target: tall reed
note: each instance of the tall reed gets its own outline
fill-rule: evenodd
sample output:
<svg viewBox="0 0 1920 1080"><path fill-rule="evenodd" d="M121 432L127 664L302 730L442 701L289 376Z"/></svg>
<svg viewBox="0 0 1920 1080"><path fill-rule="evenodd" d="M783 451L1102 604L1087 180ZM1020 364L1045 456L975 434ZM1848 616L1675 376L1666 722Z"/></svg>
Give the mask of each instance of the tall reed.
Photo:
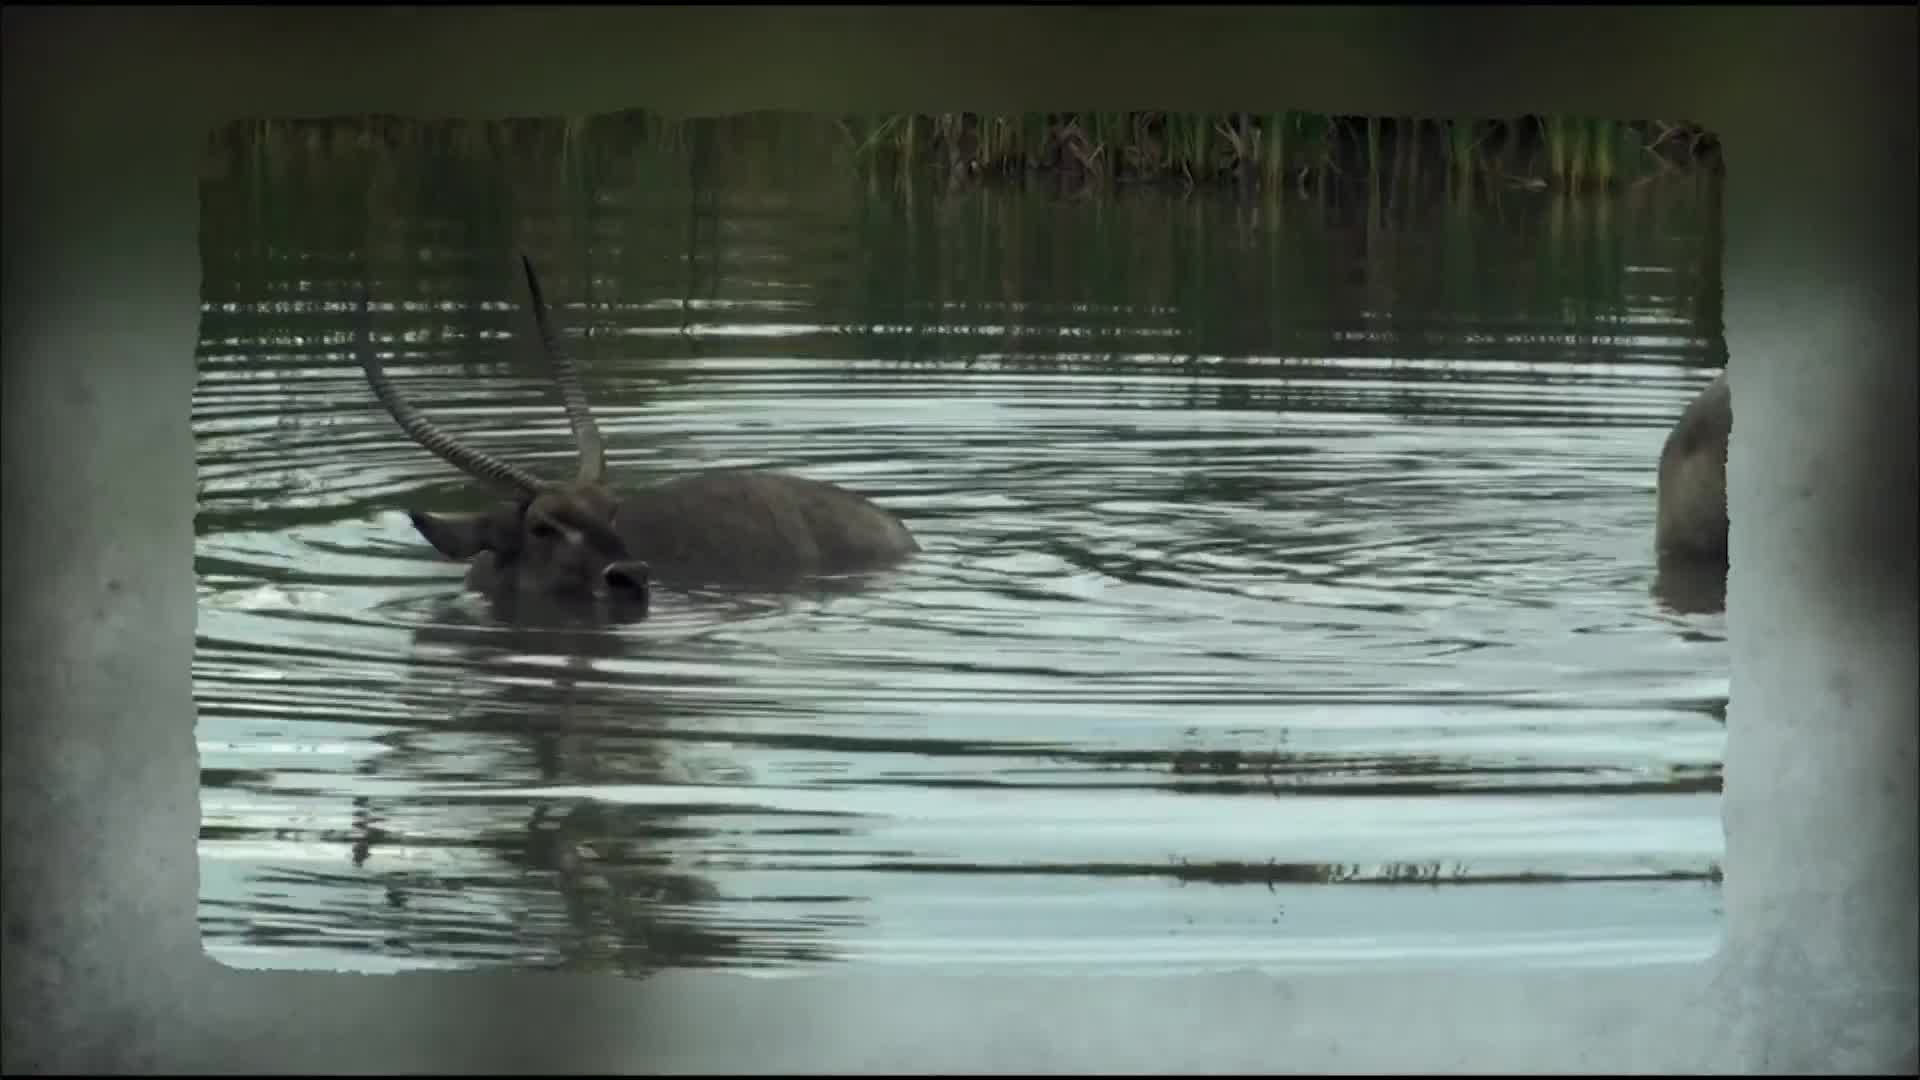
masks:
<svg viewBox="0 0 1920 1080"><path fill-rule="evenodd" d="M1614 190L1658 178L1716 172L1720 167L1717 140L1694 125L1558 115L1499 118L1350 117L1307 112L1079 111L986 114L961 111L828 117L766 114L691 120L637 111L590 117L409 122L377 116L306 120L258 119L238 122L208 140L209 170L281 175L340 157L379 158L434 147L481 166L525 170L546 162L571 184L585 183L601 167L626 172L637 149L678 158L693 154L694 130L706 152L770 175L783 170L781 159L827 153L871 184L909 184L916 177L945 170L954 182L1023 182L1043 176L1080 189L1142 183L1181 186L1224 183L1329 194L1362 188L1386 194L1396 203L1444 188L1458 193L1514 186L1581 192Z"/></svg>

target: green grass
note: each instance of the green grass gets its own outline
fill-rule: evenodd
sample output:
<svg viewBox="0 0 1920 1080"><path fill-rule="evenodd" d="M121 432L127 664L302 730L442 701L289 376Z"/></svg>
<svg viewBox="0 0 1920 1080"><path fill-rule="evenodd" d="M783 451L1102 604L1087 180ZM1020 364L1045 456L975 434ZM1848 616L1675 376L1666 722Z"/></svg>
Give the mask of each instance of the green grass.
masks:
<svg viewBox="0 0 1920 1080"><path fill-rule="evenodd" d="M877 122L911 134L889 143L883 156L871 145L857 145L855 157L863 168L940 170L1001 179L1046 176L1076 186L1160 183L1182 186L1231 183L1307 189L1362 185L1374 193L1414 194L1432 189L1501 185L1580 192L1612 190L1658 177L1720 169L1717 142L1695 126L1571 116L1488 119L1332 116L1306 113L1064 112L1007 117L947 113L943 123L913 127L892 116ZM960 136L973 128L999 134L977 138Z"/></svg>
<svg viewBox="0 0 1920 1080"><path fill-rule="evenodd" d="M1364 192L1369 201L1391 207L1446 192L1461 195L1507 188L1603 193L1674 177L1721 171L1718 141L1695 125L1659 120L1629 122L1581 116L1486 118L1364 117L1297 112L1034 112L1000 115L961 112L830 116L768 113L685 120L636 110L590 117L408 120L387 116L243 120L213 133L208 148L208 175L290 180L364 166L371 180L392 160L427 154L502 173L518 186L573 188L649 181L699 168L771 179L817 174L822 163L873 191L886 184L906 191L928 180L954 185L1046 182L1081 195L1132 185L1218 185L1329 196Z"/></svg>

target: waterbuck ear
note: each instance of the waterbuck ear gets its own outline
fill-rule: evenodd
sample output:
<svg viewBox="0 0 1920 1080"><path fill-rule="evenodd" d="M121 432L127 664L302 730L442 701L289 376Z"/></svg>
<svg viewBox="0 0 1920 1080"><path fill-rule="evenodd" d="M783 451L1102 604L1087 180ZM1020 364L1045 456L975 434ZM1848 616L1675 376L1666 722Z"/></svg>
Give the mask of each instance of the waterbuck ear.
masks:
<svg viewBox="0 0 1920 1080"><path fill-rule="evenodd" d="M486 515L469 514L453 515L440 515L422 511L408 511L408 516L417 530L430 544L448 558L464 562L487 548Z"/></svg>
<svg viewBox="0 0 1920 1080"><path fill-rule="evenodd" d="M436 514L424 511L411 510L407 513L414 526L430 544L448 558L458 561L466 561L483 551L492 551L499 559L508 560L518 554L520 543L520 519L522 508L514 504L509 504L493 511L479 514Z"/></svg>

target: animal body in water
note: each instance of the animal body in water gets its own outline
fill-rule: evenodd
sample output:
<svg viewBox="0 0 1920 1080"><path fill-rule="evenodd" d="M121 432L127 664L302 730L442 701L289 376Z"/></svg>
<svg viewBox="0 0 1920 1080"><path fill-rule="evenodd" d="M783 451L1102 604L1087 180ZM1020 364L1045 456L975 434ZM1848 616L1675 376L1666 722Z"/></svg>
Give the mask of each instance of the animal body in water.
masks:
<svg viewBox="0 0 1920 1080"><path fill-rule="evenodd" d="M644 614L654 581L727 586L780 586L813 577L887 568L908 559L920 546L900 518L862 496L831 483L771 471L731 469L692 473L629 491L617 491L607 481L604 444L572 359L558 347L532 263L521 259L542 347L574 434L580 460L575 477L553 483L456 439L428 420L391 385L371 348L367 306L363 296L356 335L356 354L374 393L408 437L503 496L494 508L466 515L408 511L417 531L444 556L469 563L467 585L513 610L588 607L620 614Z"/></svg>
<svg viewBox="0 0 1920 1080"><path fill-rule="evenodd" d="M1710 613L1724 610L1729 538L1726 469L1732 417L1727 375L1723 372L1708 384L1682 412L1666 438L1660 457L1657 477L1655 543L1657 568L1654 590L1668 605L1683 613Z"/></svg>
<svg viewBox="0 0 1920 1080"><path fill-rule="evenodd" d="M1655 547L1660 556L1726 562L1729 531L1726 470L1732 415L1727 375L1723 371L1690 402L1669 432L1660 456L1657 481Z"/></svg>

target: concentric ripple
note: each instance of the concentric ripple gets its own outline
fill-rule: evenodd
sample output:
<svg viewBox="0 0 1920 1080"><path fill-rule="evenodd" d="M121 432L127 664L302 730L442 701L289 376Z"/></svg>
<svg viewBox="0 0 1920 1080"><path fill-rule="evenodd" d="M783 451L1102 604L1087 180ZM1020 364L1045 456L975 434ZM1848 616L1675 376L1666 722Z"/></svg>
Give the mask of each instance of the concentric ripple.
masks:
<svg viewBox="0 0 1920 1080"><path fill-rule="evenodd" d="M661 591L646 622L612 629L503 626L411 529L404 510L477 508L481 495L391 425L349 355L358 264L341 250L248 265L211 262L198 395L200 633L195 670L203 773L203 934L215 957L243 966L373 969L504 966L642 972L680 965L780 971L835 964L1113 971L1631 963L1703 956L1715 936L1725 624L1669 612L1650 594L1653 467L1666 426L1707 377L1717 335L1674 272L1706 240L1614 218L1616 276L1575 290L1580 320L1529 292L1512 224L1485 223L1493 273L1474 294L1377 311L1322 280L1323 310L1274 314L1276 296L1318 272L1284 232L1243 249L1196 238L1198 258L1284 267L1279 283L1234 276L1171 300L1140 280L1091 285L1077 263L1028 258L1015 282L964 241L979 197L937 228L874 209L856 218L797 201L719 199L721 250L630 260L608 238L591 316L575 301L583 267L556 254L546 287L582 358L615 473L635 482L707 466L764 465L850 485L903 514L927 550L903 569L790 594ZM465 277L436 257L434 273L376 285L375 335L397 385L448 430L548 476L571 472L573 448L499 274ZM1036 200L1023 221L1064 244L1155 219L1150 205L1094 222L1083 207ZM927 227L952 264L882 295L924 261L902 237Z"/></svg>

